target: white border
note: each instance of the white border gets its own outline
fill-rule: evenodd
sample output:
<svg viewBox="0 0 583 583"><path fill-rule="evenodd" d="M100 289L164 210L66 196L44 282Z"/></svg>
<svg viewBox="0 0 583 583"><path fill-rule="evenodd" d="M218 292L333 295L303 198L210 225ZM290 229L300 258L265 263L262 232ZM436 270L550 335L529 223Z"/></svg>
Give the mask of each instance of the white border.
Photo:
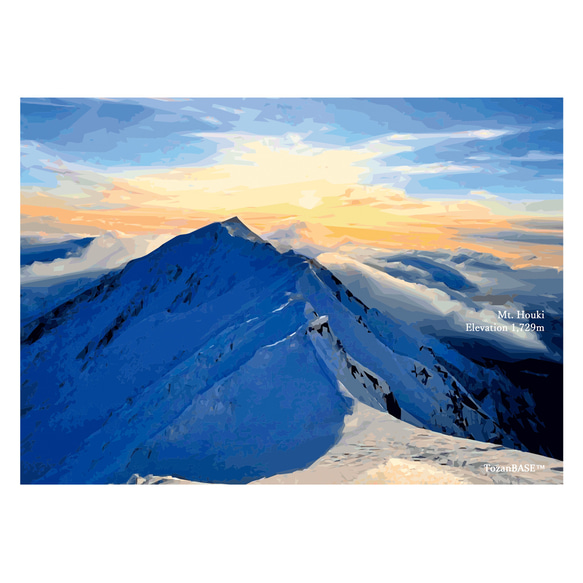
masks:
<svg viewBox="0 0 583 583"><path fill-rule="evenodd" d="M4 167L10 178L3 188L8 210L3 242L5 264L3 364L8 370L2 423L4 531L8 533L6 569L11 580L124 581L131 577L298 581L370 580L373 576L414 580L450 581L468 577L483 582L504 573L503 579L563 580L569 563L558 558L573 555L576 538L567 525L579 523L581 506L575 489L581 484L577 430L581 410L580 383L572 372L579 358L576 270L579 266L580 196L576 167L581 154L581 95L577 81L580 49L576 2L514 2L491 0L487 3L417 1L412 3L301 1L290 3L225 1L218 3L170 2L42 2L34 0L12 8L4 15L12 32L2 40L7 65L2 100L6 131L2 143ZM200 488L44 487L19 486L18 383L18 282L19 96L161 96L478 96L565 97L566 219L566 447L566 485L561 487L379 487L327 486L250 488L221 486Z"/></svg>

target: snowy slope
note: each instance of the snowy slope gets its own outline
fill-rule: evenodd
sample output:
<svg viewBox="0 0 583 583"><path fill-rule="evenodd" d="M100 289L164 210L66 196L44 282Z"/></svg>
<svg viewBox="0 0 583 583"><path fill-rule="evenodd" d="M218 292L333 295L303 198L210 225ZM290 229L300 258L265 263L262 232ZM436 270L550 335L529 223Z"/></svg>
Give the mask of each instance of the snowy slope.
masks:
<svg viewBox="0 0 583 583"><path fill-rule="evenodd" d="M323 456L308 468L285 474L280 474L258 480L254 484L482 484L563 484L563 462L551 458L461 438L443 435L417 428L374 410L361 403L356 403L353 412L346 418L342 434L338 442ZM167 483L175 483L174 479L167 479Z"/></svg>
<svg viewBox="0 0 583 583"><path fill-rule="evenodd" d="M104 274L120 269L132 259L144 256L158 247L169 239L169 235L127 237L118 232L110 231L96 237L35 245L26 239L21 239L21 323L24 325L71 299L96 283Z"/></svg>
<svg viewBox="0 0 583 583"><path fill-rule="evenodd" d="M415 427L357 401L351 414L346 416L343 429L338 442L321 457L307 468L288 473L278 474L251 482L256 485L285 484L532 484L563 484L563 462L538 455L471 440L439 434ZM204 484L180 479L170 476L161 476L132 474L127 483L140 485L161 484L183 485Z"/></svg>
<svg viewBox="0 0 583 583"><path fill-rule="evenodd" d="M500 260L483 254L458 252L454 254L445 252L426 253L412 252L382 259L365 256L367 264L350 257L328 253L318 256L318 260L334 273L357 296L399 325L391 346L395 351L410 354L408 347L401 348L404 334L410 336L413 330L420 332L427 350L433 338L439 341L437 348L433 347L438 363L435 368L441 376L455 374L457 384L462 384L502 428L505 433L513 432L526 449L541 454L562 458L562 289L560 273L549 269L512 269ZM515 313L520 309L536 312L536 308L546 309L543 332L504 331L474 332L465 330L467 322L485 326L503 323L497 316L496 309L507 309ZM391 275L384 266L386 261L394 266L395 256L402 267ZM411 274L411 269L415 270L415 281L403 276ZM510 295L499 293L510 289L518 293ZM445 345L453 349L446 354L441 350Z"/></svg>
<svg viewBox="0 0 583 583"><path fill-rule="evenodd" d="M362 302L322 265L292 252L280 253L234 218L173 239L150 254L129 263L122 271L107 275L95 285L25 326L22 331L22 482L91 483L126 482L131 473L165 475L206 482L244 482L306 467L325 454L340 437L346 417L359 402L409 423L444 433L525 449L511 422L515 402L503 399L513 387L501 373L481 368L451 349ZM519 414L536 428L536 420L525 401Z"/></svg>

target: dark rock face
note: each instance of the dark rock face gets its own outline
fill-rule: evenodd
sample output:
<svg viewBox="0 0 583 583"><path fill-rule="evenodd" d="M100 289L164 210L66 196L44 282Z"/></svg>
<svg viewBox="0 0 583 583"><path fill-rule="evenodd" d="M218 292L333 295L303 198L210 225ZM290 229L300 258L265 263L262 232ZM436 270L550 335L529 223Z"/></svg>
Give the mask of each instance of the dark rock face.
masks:
<svg viewBox="0 0 583 583"><path fill-rule="evenodd" d="M383 395L383 400L385 401L388 413L398 419L402 418L401 417L401 409L396 399L392 393L387 394Z"/></svg>

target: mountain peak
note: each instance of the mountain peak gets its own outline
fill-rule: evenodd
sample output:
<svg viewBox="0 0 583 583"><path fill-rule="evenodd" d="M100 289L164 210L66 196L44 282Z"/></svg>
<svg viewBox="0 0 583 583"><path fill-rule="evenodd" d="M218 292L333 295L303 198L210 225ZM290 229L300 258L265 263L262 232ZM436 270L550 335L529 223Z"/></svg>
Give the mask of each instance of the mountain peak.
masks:
<svg viewBox="0 0 583 583"><path fill-rule="evenodd" d="M235 216L219 223L222 226L228 231L231 236L242 238L255 242L264 242L264 240L251 230L236 216Z"/></svg>
<svg viewBox="0 0 583 583"><path fill-rule="evenodd" d="M228 224L236 224L243 225L245 226L243 222L238 216L234 216L221 222L221 224L225 225Z"/></svg>

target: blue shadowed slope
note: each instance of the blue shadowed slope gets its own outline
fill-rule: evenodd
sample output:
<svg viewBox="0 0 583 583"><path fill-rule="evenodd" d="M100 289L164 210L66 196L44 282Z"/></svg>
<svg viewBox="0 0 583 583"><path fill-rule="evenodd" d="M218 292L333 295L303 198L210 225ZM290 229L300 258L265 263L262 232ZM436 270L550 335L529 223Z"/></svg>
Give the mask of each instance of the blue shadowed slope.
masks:
<svg viewBox="0 0 583 583"><path fill-rule="evenodd" d="M176 238L146 257L131 262L121 273L105 277L100 283L23 329L22 372L22 394L23 482L34 481L73 453L79 445L123 407L149 397L155 383L195 356L190 370L193 380L180 398L175 397L163 423L169 423L186 403L247 363L261 346L280 341L306 323L303 303L293 302L283 310L295 288L294 271L306 260L292 254L283 256L237 221L211 225L193 233ZM305 429L306 415L295 415L296 424L287 419L276 434L282 443L289 439L321 442L332 445L343 417L341 408L320 437L321 427L314 427L315 435ZM156 424L151 422L141 433L126 427L122 451L134 439L151 438ZM54 472L46 476L46 481L91 481L87 474L81 479L76 470L69 470L63 478ZM205 473L206 479L219 479L219 474ZM292 455L289 462L298 468L298 459ZM152 412L146 407L142 412L146 419ZM275 409L268 417L272 421L278 417ZM314 406L310 400L302 399L306 407ZM218 338L223 338L221 349L216 348ZM308 356L302 353L297 361L305 361ZM231 478L239 481L243 477L235 473ZM304 390L297 381L294 391ZM157 388L165 396L167 387Z"/></svg>

